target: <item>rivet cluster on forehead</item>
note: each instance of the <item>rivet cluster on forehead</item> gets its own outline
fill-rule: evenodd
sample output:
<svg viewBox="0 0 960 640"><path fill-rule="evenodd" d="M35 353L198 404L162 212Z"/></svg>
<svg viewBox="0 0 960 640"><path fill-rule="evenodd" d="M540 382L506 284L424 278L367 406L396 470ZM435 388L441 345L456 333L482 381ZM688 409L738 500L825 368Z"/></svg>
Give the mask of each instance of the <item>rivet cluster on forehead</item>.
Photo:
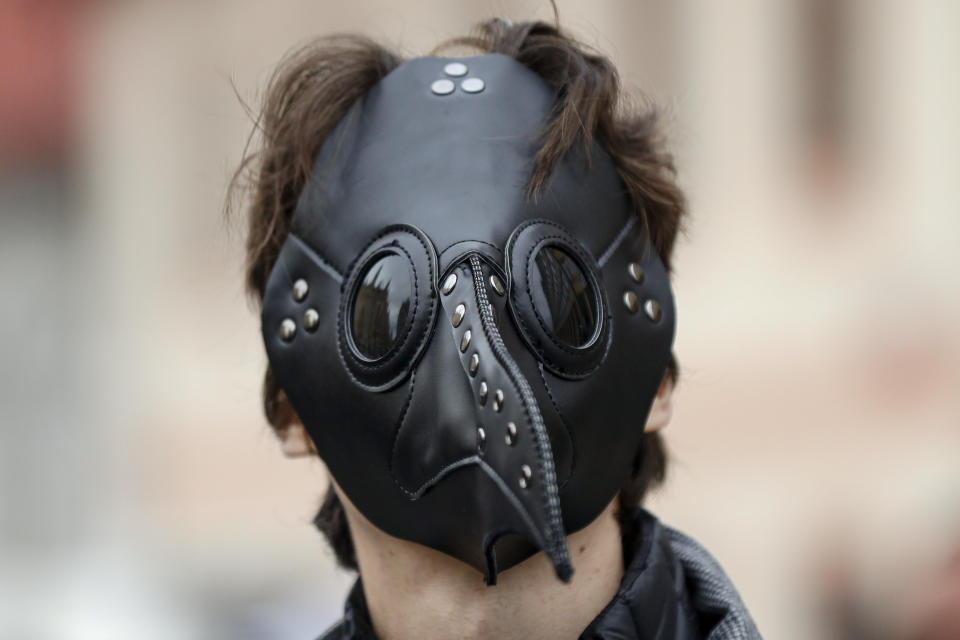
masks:
<svg viewBox="0 0 960 640"><path fill-rule="evenodd" d="M452 94L456 89L456 83L451 78L460 78L467 75L468 71L468 67L464 63L458 62L450 62L444 66L443 70L447 77L435 80L430 87L432 93L438 96L443 96ZM464 92L470 94L474 94L482 92L485 87L485 81L481 78L473 76L464 78L460 82L460 89Z"/></svg>

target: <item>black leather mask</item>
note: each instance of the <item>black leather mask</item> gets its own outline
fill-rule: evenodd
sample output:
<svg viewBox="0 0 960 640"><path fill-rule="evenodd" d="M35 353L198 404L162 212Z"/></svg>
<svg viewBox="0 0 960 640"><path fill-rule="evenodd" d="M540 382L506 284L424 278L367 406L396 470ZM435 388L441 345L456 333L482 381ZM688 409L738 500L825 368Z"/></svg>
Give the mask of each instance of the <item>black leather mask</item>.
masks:
<svg viewBox="0 0 960 640"><path fill-rule="evenodd" d="M295 211L291 232L268 279L261 324L271 367L333 476L354 505L382 531L450 554L481 570L491 585L497 573L543 549L564 581L572 574L565 536L595 520L626 480L639 449L645 421L668 362L675 325L674 307L666 270L650 244L610 157L594 142L588 163L579 143L556 168L544 192L534 200L524 195L541 132L553 110L556 93L542 78L510 57L493 54L464 59L419 58L406 62L385 77L347 114L324 144Z"/></svg>

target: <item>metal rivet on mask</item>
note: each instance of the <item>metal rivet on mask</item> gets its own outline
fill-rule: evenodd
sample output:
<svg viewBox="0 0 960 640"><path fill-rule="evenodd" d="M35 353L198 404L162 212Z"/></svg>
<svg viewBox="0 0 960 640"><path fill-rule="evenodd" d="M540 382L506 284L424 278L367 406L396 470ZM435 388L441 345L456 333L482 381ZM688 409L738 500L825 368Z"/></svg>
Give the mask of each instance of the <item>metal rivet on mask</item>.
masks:
<svg viewBox="0 0 960 640"><path fill-rule="evenodd" d="M497 389L494 395L493 408L496 412L500 412L502 410L504 401L504 395L501 389Z"/></svg>
<svg viewBox="0 0 960 640"><path fill-rule="evenodd" d="M296 333L296 324L291 318L284 318L280 325L280 336L283 341L290 342L294 337Z"/></svg>
<svg viewBox="0 0 960 640"><path fill-rule="evenodd" d="M515 423L509 421L506 426L506 432L505 441L508 446L511 446L515 443L517 434L517 429Z"/></svg>
<svg viewBox="0 0 960 640"><path fill-rule="evenodd" d="M298 302L304 300L309 290L309 286L305 279L300 278L294 282L292 295L294 300Z"/></svg>
<svg viewBox="0 0 960 640"><path fill-rule="evenodd" d="M521 466L521 476L519 479L519 484L521 488L526 489L532 476L532 469L527 465L525 464Z"/></svg>
<svg viewBox="0 0 960 640"><path fill-rule="evenodd" d="M308 308L304 314L303 319L304 328L310 332L316 330L319 322L319 313L314 308Z"/></svg>
<svg viewBox="0 0 960 640"><path fill-rule="evenodd" d="M497 294L501 296L505 294L505 289L504 285L502 281L496 274L492 274L489 280L491 285Z"/></svg>
<svg viewBox="0 0 960 640"><path fill-rule="evenodd" d="M478 427L477 432L477 447L480 452L483 452L484 448L485 448L486 436L485 430L481 427Z"/></svg>
<svg viewBox="0 0 960 640"><path fill-rule="evenodd" d="M461 303L462 304L458 304L454 311L452 318L452 323L453 327L458 327L461 323L465 315L466 311L465 305Z"/></svg>
<svg viewBox="0 0 960 640"><path fill-rule="evenodd" d="M468 69L466 65L462 63L458 62L451 62L444 66L444 71L447 75L457 77L463 76L467 73Z"/></svg>
<svg viewBox="0 0 960 640"><path fill-rule="evenodd" d="M488 387L486 381L481 381L478 394L479 396L479 401L481 405L485 405L486 400L488 393Z"/></svg>
<svg viewBox="0 0 960 640"><path fill-rule="evenodd" d="M472 337L472 333L468 328L463 335L460 345L460 350L462 353L466 351L469 346Z"/></svg>
<svg viewBox="0 0 960 640"><path fill-rule="evenodd" d="M483 79L472 77L462 81L460 86L462 90L468 93L479 93L484 89L485 85Z"/></svg>
<svg viewBox="0 0 960 640"><path fill-rule="evenodd" d="M454 82L448 79L435 80L431 85L431 91L437 95L447 95L451 93L455 90L455 86Z"/></svg>
<svg viewBox="0 0 960 640"><path fill-rule="evenodd" d="M639 307L639 299L633 291L626 291L623 295L623 301L627 309L632 313L636 312Z"/></svg>
<svg viewBox="0 0 960 640"><path fill-rule="evenodd" d="M654 322L658 321L661 316L661 308L658 302L653 299L647 299L644 304L644 310L649 319Z"/></svg>
<svg viewBox="0 0 960 640"><path fill-rule="evenodd" d="M643 282L644 278L644 273L642 268L639 264L635 262L631 262L628 266L628 272L631 278L638 284Z"/></svg>
<svg viewBox="0 0 960 640"><path fill-rule="evenodd" d="M449 295L453 290L457 284L458 278L456 273L451 273L444 281L442 286L441 291L443 295Z"/></svg>
<svg viewBox="0 0 960 640"><path fill-rule="evenodd" d="M495 308L493 307L492 303L488 303L488 308L492 319L495 324L497 320Z"/></svg>
<svg viewBox="0 0 960 640"><path fill-rule="evenodd" d="M479 365L479 355L475 353L471 357L469 364L469 372L471 376L476 375ZM484 398L485 396L485 385L483 385L482 389Z"/></svg>

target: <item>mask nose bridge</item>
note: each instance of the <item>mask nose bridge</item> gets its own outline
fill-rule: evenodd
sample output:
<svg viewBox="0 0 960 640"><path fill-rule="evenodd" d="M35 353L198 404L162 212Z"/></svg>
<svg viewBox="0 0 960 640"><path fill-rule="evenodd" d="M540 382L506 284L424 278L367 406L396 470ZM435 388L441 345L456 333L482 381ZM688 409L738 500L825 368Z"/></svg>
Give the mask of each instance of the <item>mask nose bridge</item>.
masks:
<svg viewBox="0 0 960 640"><path fill-rule="evenodd" d="M493 546L500 534L510 532L522 535L548 554L559 577L567 581L572 573L563 528L553 452L538 402L520 368L503 343L489 295L507 295L502 273L502 253L492 245L470 241L450 246L441 253L439 292L443 311L438 321L446 326L459 352L461 364L473 391L477 430L478 464L491 482L478 490L490 496L482 504L485 535L486 578L490 584L496 580L496 560Z"/></svg>
<svg viewBox="0 0 960 640"><path fill-rule="evenodd" d="M505 278L505 255L502 249L489 242L477 240L462 240L451 244L440 251L438 255L438 272L440 276L439 281L441 285L449 275L462 263L469 264L470 256L477 255L495 269L501 278Z"/></svg>

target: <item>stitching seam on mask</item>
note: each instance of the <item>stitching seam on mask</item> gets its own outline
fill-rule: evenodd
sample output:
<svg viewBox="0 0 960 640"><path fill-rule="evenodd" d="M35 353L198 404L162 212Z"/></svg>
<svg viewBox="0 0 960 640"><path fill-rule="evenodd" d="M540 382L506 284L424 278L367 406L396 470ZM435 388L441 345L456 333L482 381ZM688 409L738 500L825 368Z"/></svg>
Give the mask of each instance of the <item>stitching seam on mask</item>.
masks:
<svg viewBox="0 0 960 640"><path fill-rule="evenodd" d="M327 260L321 256L319 252L314 249L302 239L292 232L287 235L296 242L299 248L313 260L321 270L338 282L338 284L342 284L344 278L342 274Z"/></svg>
<svg viewBox="0 0 960 640"><path fill-rule="evenodd" d="M472 464L481 464L481 459L477 454L472 455L459 459L451 463L444 467L432 477L426 481L414 491L409 490L394 478L394 480L403 493L404 493L412 500L418 499L429 489L445 476L454 470L458 468Z"/></svg>
<svg viewBox="0 0 960 640"><path fill-rule="evenodd" d="M538 361L537 366L541 379L553 406L570 438L571 444L571 465L570 472L565 480L557 486L559 489L563 489L573 477L576 470L577 454L576 438L557 402L550 386L545 377L544 368L542 363Z"/></svg>
<svg viewBox="0 0 960 640"><path fill-rule="evenodd" d="M415 389L416 371L412 371L410 377L409 390L405 401L395 426L393 436L393 442L391 448L391 454L389 462L388 471L391 477L397 485L406 492L406 490L400 482L396 478L394 470L394 462L396 457L400 434L405 424L405 419L413 398Z"/></svg>
<svg viewBox="0 0 960 640"><path fill-rule="evenodd" d="M421 245L427 258L428 277L427 281L429 298L431 300L429 308L430 317L435 318L438 301L436 296L432 295L433 288L436 276L434 272L434 262L431 258L433 247L428 245L424 240L419 233L414 233L405 229L403 231L413 236ZM424 324L424 329L418 341L417 346L414 352L416 354L420 352L434 323L427 320ZM415 281L415 291L416 289L416 269L414 269Z"/></svg>
<svg viewBox="0 0 960 640"><path fill-rule="evenodd" d="M549 439L541 417L536 409L536 400L529 385L516 363L509 355L492 318L484 284L480 259L473 254L470 258L470 264L473 275L475 292L481 318L481 325L494 354L521 397L524 411L527 415L527 422L533 434L540 464L542 491L546 504L548 530L547 534L548 554L558 574L565 575L567 580L572 570L564 534L559 496Z"/></svg>
<svg viewBox="0 0 960 640"><path fill-rule="evenodd" d="M605 251L601 255L597 262L599 267L603 268L607 261L611 258L632 228L635 226L637 219L635 215L631 213L628 220Z"/></svg>
<svg viewBox="0 0 960 640"><path fill-rule="evenodd" d="M436 275L434 272L434 260L430 258L435 256L431 252L434 250L432 246L428 246L419 233L415 234L409 231L405 231L415 237L424 250L427 260L428 276L427 283L430 302L429 309L429 317L424 323L424 328L413 352L416 355L420 355L427 338L433 327L434 322L429 319L436 319L436 310L439 303L437 296L433 295L433 291ZM416 279L416 271L414 268L415 277Z"/></svg>
<svg viewBox="0 0 960 640"><path fill-rule="evenodd" d="M442 257L444 253L453 247L459 244L463 244L475 242L476 243L485 245L490 247L494 249L497 253L502 255L501 249L492 243L480 240L471 240L460 240L452 243L447 246L439 252L439 256Z"/></svg>

